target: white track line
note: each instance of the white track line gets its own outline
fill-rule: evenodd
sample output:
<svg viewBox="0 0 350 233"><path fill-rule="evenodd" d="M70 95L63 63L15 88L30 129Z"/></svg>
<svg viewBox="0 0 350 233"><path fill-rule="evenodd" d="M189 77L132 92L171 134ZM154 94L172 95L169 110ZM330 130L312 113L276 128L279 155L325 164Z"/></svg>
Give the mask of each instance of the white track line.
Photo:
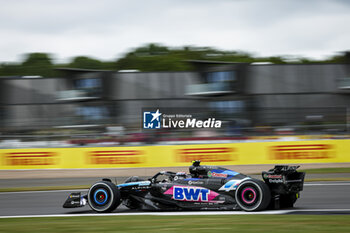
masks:
<svg viewBox="0 0 350 233"><path fill-rule="evenodd" d="M59 217L87 217L96 216L94 217L103 216L187 216L192 215L190 216L197 215L278 215L291 213L296 212L350 212L350 209L304 209L302 210L287 210L265 211L255 212L233 211L202 211L168 212L159 212L137 213L125 213L91 214L63 214L41 215L29 215L7 216L0 216L0 219L15 218L26 218Z"/></svg>
<svg viewBox="0 0 350 233"><path fill-rule="evenodd" d="M88 191L88 189L77 189L73 190L73 189L71 190L55 190L39 191L26 191L10 192L0 192L0 195L5 194L3 195L8 194L25 194L42 193L48 193L65 192L81 192Z"/></svg>
<svg viewBox="0 0 350 233"><path fill-rule="evenodd" d="M279 210L277 211L267 211L255 212L233 211L208 211L204 212L202 211L168 212L159 212L137 213L113 213L105 214L107 213L97 214L99 213L93 214L64 214L42 215L30 215L8 216L0 216L0 220L2 218L20 218L43 217L78 217L101 216L147 216L145 215L152 216L185 216L192 215L190 216L197 215L255 215L260 214L258 215L269 214L284 214L290 212L287 210Z"/></svg>
<svg viewBox="0 0 350 233"><path fill-rule="evenodd" d="M349 186L350 184L350 182L344 183L346 182L335 182L331 183L304 183L304 186Z"/></svg>

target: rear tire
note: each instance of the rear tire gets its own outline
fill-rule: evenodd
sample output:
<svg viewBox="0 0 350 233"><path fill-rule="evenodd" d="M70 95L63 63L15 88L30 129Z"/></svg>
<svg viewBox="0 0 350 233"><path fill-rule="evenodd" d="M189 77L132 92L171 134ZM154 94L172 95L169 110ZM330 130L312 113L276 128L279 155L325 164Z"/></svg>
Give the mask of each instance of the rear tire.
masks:
<svg viewBox="0 0 350 233"><path fill-rule="evenodd" d="M269 189L267 185L262 181L255 179L249 179L251 180L247 180L240 184L236 190L235 197L237 203L240 208L246 211L258 211L263 210L267 208L271 200L271 194Z"/></svg>
<svg viewBox="0 0 350 233"><path fill-rule="evenodd" d="M121 197L119 189L112 183L108 181L101 181L92 185L89 190L87 195L88 199L88 203L91 208L95 211L101 213L111 212L116 209L119 205L121 201Z"/></svg>

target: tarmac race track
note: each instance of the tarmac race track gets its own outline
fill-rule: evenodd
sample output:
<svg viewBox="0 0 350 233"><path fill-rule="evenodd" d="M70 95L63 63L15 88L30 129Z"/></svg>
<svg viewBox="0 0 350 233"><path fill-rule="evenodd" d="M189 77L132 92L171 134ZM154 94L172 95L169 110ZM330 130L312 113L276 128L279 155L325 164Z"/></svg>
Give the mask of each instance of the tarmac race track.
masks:
<svg viewBox="0 0 350 233"><path fill-rule="evenodd" d="M72 190L60 190L58 191L47 191L25 192L6 192L0 193L0 219L6 216L59 215L65 215L69 216L74 215L89 215L96 214L87 206L80 208L68 209L61 208L63 203ZM313 182L304 184L304 191L301 192L301 198L296 202L295 207L286 211L267 211L257 212L260 214L278 213L283 214L350 214L350 200L349 196L350 190L350 182ZM149 212L132 211L121 205L117 209L113 214L155 214L155 212ZM242 214L247 213L242 211L215 211L215 214L219 213L226 214ZM187 214L214 214L214 211L198 211L195 213L187 211ZM177 211L168 213L178 215L186 212ZM86 193L86 189L81 192Z"/></svg>

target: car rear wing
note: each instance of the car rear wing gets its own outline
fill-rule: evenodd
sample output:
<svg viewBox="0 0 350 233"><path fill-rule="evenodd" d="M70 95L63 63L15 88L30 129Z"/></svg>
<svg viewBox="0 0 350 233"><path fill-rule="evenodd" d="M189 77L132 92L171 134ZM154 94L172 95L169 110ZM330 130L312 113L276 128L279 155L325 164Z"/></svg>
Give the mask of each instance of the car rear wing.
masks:
<svg viewBox="0 0 350 233"><path fill-rule="evenodd" d="M272 194L282 194L297 193L303 190L304 179L305 177L305 172L298 172L297 170L300 166L277 165L273 168L266 172L262 172L262 177L265 182L270 188Z"/></svg>

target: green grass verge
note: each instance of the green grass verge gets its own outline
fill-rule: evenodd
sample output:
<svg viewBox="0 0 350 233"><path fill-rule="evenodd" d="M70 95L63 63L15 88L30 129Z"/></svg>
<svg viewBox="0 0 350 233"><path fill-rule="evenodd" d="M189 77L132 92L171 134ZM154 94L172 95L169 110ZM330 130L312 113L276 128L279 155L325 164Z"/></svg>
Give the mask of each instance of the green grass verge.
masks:
<svg viewBox="0 0 350 233"><path fill-rule="evenodd" d="M338 168L325 168L307 169L301 169L297 171L304 172L305 172L309 174L320 174L337 173L350 173L350 167L342 167ZM252 175L259 175L262 173L252 173Z"/></svg>
<svg viewBox="0 0 350 233"><path fill-rule="evenodd" d="M312 182L327 181L350 181L350 177L332 177L328 178L315 178L305 179L306 182Z"/></svg>
<svg viewBox="0 0 350 233"><path fill-rule="evenodd" d="M231 215L219 216L212 215L208 216L123 216L93 217L31 218L0 219L0 232L150 232L154 233L165 232L169 233L176 232L186 233L189 232L197 232L201 233L210 232L255 232L289 232L293 233L304 232L312 233L329 232L350 232L350 215L333 215L329 216L321 215L252 215L248 216L236 215Z"/></svg>
<svg viewBox="0 0 350 233"><path fill-rule="evenodd" d="M319 174L336 173L350 173L350 167L341 167L339 168L326 168L310 169L304 169L298 170L305 172L309 174Z"/></svg>

